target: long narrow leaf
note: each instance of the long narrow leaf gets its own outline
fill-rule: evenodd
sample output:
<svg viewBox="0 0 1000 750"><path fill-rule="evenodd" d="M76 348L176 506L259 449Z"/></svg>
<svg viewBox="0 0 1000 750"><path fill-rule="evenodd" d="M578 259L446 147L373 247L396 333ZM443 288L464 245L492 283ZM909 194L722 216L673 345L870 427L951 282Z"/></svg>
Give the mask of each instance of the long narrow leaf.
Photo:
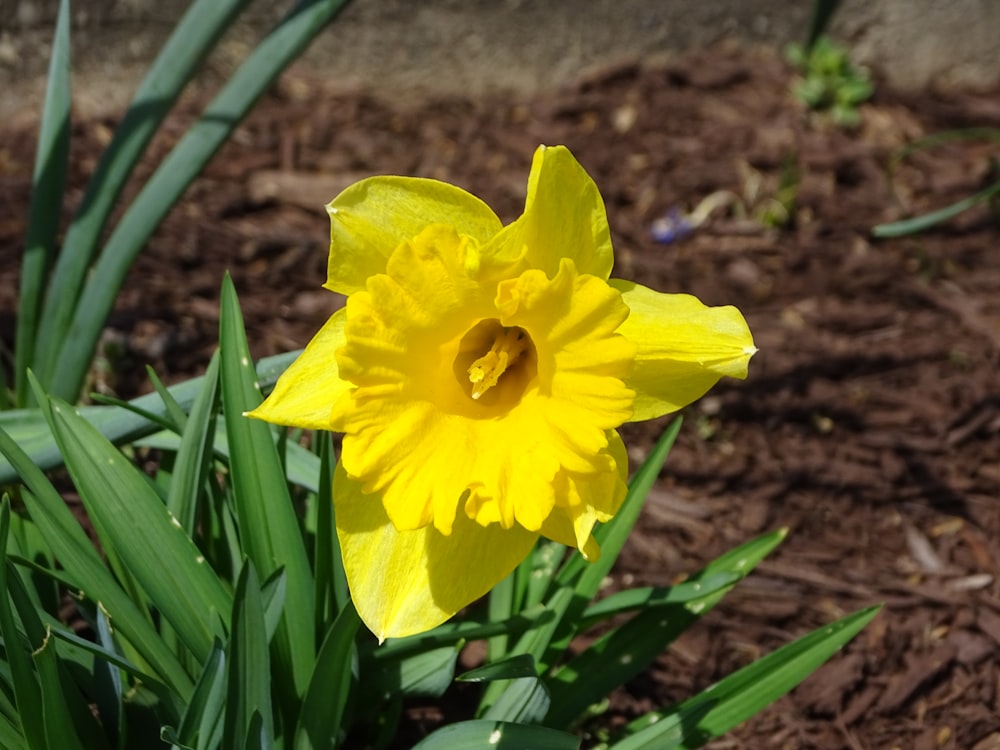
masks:
<svg viewBox="0 0 1000 750"><path fill-rule="evenodd" d="M849 641L876 616L882 606L875 606L857 612L785 646L747 666L672 709L652 715L658 719L645 729L613 745L612 750L658 750L669 747L691 749L700 747L712 738L720 736L759 712L793 688L814 671ZM683 737L677 742L666 745L664 730L677 725L684 727Z"/></svg>
<svg viewBox="0 0 1000 750"><path fill-rule="evenodd" d="M515 722L519 724L541 724L549 710L551 699L545 683L536 676L515 679L508 684L498 698L480 718L486 719Z"/></svg>
<svg viewBox="0 0 1000 750"><path fill-rule="evenodd" d="M317 750L336 747L339 743L338 739L347 727L342 726L352 681L351 665L355 650L354 639L361 623L353 605L347 605L332 626L317 655L316 667L302 703L294 745L295 750Z"/></svg>
<svg viewBox="0 0 1000 750"><path fill-rule="evenodd" d="M16 627L8 596L7 542L10 524L10 501L5 494L0 510L0 634L3 638L4 650L13 688L19 719L26 743L33 750L46 750L45 719L42 710L40 685L27 646Z"/></svg>
<svg viewBox="0 0 1000 750"><path fill-rule="evenodd" d="M70 87L70 17L69 0L61 0L53 42L45 100L40 129L34 171L25 250L22 263L18 309L15 360L15 404L25 405L28 394L27 371L33 360L38 332L38 321L42 308L46 277L54 256L69 160L71 92Z"/></svg>
<svg viewBox="0 0 1000 750"><path fill-rule="evenodd" d="M26 744L23 737L18 731L10 719L0 714L0 747L11 750L30 750Z"/></svg>
<svg viewBox="0 0 1000 750"><path fill-rule="evenodd" d="M618 615L652 606L692 602L731 586L743 577L743 572L723 571L694 580L689 580L673 586L636 588L618 592L594 604L585 611L582 618L581 629L589 627L595 622L608 619Z"/></svg>
<svg viewBox="0 0 1000 750"><path fill-rule="evenodd" d="M226 660L222 643L218 640L213 643L213 649L204 664L193 694L187 706L180 726L172 736L171 742L189 747L196 747L201 750L216 746L221 737L223 725L222 720L226 694Z"/></svg>
<svg viewBox="0 0 1000 750"><path fill-rule="evenodd" d="M334 451L330 433L316 433L315 439L320 443L319 457L320 461L318 488L314 496L315 516L314 568L316 609L315 616L317 638L322 634L326 623L330 622L348 603L349 595L338 538L336 534L332 496L332 485L334 466ZM286 469L289 480L294 482L292 455L286 454ZM286 447L297 447L293 442Z"/></svg>
<svg viewBox="0 0 1000 750"><path fill-rule="evenodd" d="M102 723L116 745L125 735L125 685L122 672L112 661L96 660L93 668L95 692L95 700ZM106 652L115 653L116 649L110 624L105 613L98 606L97 613L97 632L101 645Z"/></svg>
<svg viewBox="0 0 1000 750"><path fill-rule="evenodd" d="M87 422L76 414L68 404L53 400L50 415L52 428L78 491L106 551L112 548L152 602L177 632L198 660L204 660L210 651L219 616L225 617L231 608L231 598L219 579L207 564L198 549L166 508L139 470L131 464ZM150 550L156 550L156 557L150 555Z"/></svg>
<svg viewBox="0 0 1000 750"><path fill-rule="evenodd" d="M580 741L572 735L547 728L490 720L475 720L452 724L436 731L414 746L412 750L481 750L485 748L495 748L499 750L524 750L529 747L533 750L579 750Z"/></svg>
<svg viewBox="0 0 1000 750"><path fill-rule="evenodd" d="M566 727L590 705L600 700L618 686L639 674L677 637L720 601L733 585L709 586L721 573L744 577L784 539L785 533L780 531L756 539L724 554L691 577L691 583L705 583L705 593L697 599L674 602L666 598L662 603L648 606L632 619L602 636L599 640L559 669L548 681L553 703L544 723L557 728Z"/></svg>
<svg viewBox="0 0 1000 750"><path fill-rule="evenodd" d="M456 677L457 682L486 682L498 680L505 680L537 676L537 670L533 657L526 654L518 654L495 662L486 664L464 673Z"/></svg>
<svg viewBox="0 0 1000 750"><path fill-rule="evenodd" d="M1000 180L988 187L966 198L960 200L943 208L915 217L895 222L877 225L872 230L872 235L877 238L894 238L919 232L952 218L982 202L1000 194Z"/></svg>
<svg viewBox="0 0 1000 750"><path fill-rule="evenodd" d="M555 592L546 602L545 608L552 615L547 622L524 633L510 651L510 655L527 654L533 657L541 674L551 665L543 661L545 655L552 652L552 641L560 625L573 605L576 595L571 586L564 586ZM493 682L488 685L481 698L476 716L483 716L499 698L506 687L501 683Z"/></svg>
<svg viewBox="0 0 1000 750"><path fill-rule="evenodd" d="M54 549L59 549L59 558L67 577L71 577L82 595L102 604L111 617L113 626L129 641L160 679L169 686L179 698L186 699L194 685L172 652L166 646L145 615L121 588L110 573L63 499L40 470L8 435L0 428L0 452L6 457L28 489L22 491L22 498L32 518Z"/></svg>
<svg viewBox="0 0 1000 750"><path fill-rule="evenodd" d="M536 628L543 627L556 619L556 613L542 605L523 611L508 620L482 623L463 619L446 623L427 633L399 639L390 639L376 649L372 655L376 661L386 661L402 658L408 655L455 643L461 640L476 640L490 637L503 632L519 635Z"/></svg>
<svg viewBox="0 0 1000 750"><path fill-rule="evenodd" d="M301 487L311 492L321 493L320 480L320 461L315 454L298 443L286 442L284 448L285 475L288 482ZM178 452L183 444L182 438L175 433L162 431L132 441L132 445L167 451ZM231 454L228 438L224 424L217 424L214 434L213 450L216 457L225 461L229 459ZM332 501L328 499L325 504L332 506Z"/></svg>
<svg viewBox="0 0 1000 750"><path fill-rule="evenodd" d="M190 537L194 535L197 512L197 500L208 476L212 458L212 441L215 431L215 417L218 400L217 390L219 366L218 351L213 356L206 371L204 387L194 402L190 417L186 422L167 495L167 507Z"/></svg>
<svg viewBox="0 0 1000 750"><path fill-rule="evenodd" d="M255 716L259 717L268 736L273 737L273 721L271 707L271 674L264 614L259 581L252 560L246 560L240 574L234 598L232 618L232 633L227 654L228 665L227 696L223 738L223 748L241 748L254 733Z"/></svg>
<svg viewBox="0 0 1000 750"><path fill-rule="evenodd" d="M0 411L0 425L40 469L47 470L62 466L62 459L58 447L47 426L45 418L40 410L36 408ZM112 443L120 445L160 431L161 427L128 410L117 407L85 406L79 408L79 413L92 424ZM298 355L300 350L259 360L256 367L261 388L270 388L285 369ZM185 410L191 409L196 398L204 386L204 376L200 376L171 387L167 390ZM128 402L139 409L165 417L167 412L160 397L155 393L142 396ZM0 484L9 484L17 479L17 473L7 460L0 458Z"/></svg>
<svg viewBox="0 0 1000 750"><path fill-rule="evenodd" d="M208 161L263 93L345 4L347 0L308 0L299 4L253 51L153 175L117 225L103 250L72 314L72 322L65 335L59 330L59 354L51 363L58 362L58 370L51 369L50 393L66 400L75 400L102 328L112 308L116 294L136 257L154 230Z"/></svg>
<svg viewBox="0 0 1000 750"><path fill-rule="evenodd" d="M284 567L286 578L286 613L274 641L276 652L275 675L285 701L303 695L311 675L315 658L314 621L314 584L303 539L270 428L266 423L243 416L261 402L260 390L251 362L237 296L228 275L223 283L220 328L221 366L221 390L226 428L229 439L231 474L241 541L248 556L263 576L268 577L279 567Z"/></svg>
<svg viewBox="0 0 1000 750"><path fill-rule="evenodd" d="M79 748L83 750L109 750L107 743L94 721L90 708L60 663L56 641L42 621L18 573L10 561L3 561L7 568L7 581L10 595L26 633L31 650L31 655L38 673L41 692L41 711L45 719L46 745L52 750L59 748Z"/></svg>
<svg viewBox="0 0 1000 750"><path fill-rule="evenodd" d="M106 222L128 178L154 134L203 59L242 9L248 4L248 0L195 0L181 19L153 63L97 166L66 236L51 282L40 329L39 347L33 361L36 374L48 387L57 368L66 366L56 358L73 320L75 306ZM116 297L118 284L105 289L110 302ZM75 400L77 393L70 393L65 398Z"/></svg>

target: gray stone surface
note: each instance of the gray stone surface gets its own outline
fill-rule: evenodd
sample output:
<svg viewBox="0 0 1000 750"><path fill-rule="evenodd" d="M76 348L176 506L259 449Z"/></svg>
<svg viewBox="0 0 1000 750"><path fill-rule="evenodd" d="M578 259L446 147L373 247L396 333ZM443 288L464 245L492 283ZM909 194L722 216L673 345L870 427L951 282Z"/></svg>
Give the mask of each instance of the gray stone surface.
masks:
<svg viewBox="0 0 1000 750"><path fill-rule="evenodd" d="M813 3L778 0L427 0L355 0L313 45L296 70L390 95L427 90L452 93L504 89L535 91L557 86L587 69L623 58L670 54L727 40L779 46L805 36ZM877 67L888 82L901 87L920 87L929 83L987 85L1000 83L1000 0L846 0L835 18L834 35L850 47L857 62ZM73 60L78 109L103 110L124 107L146 66L187 6L182 0L74 0L73 9ZM58 0L0 0L0 114L34 107L41 94ZM210 60L205 80L209 84L233 69L260 36L291 6L291 2L256 2L236 23Z"/></svg>

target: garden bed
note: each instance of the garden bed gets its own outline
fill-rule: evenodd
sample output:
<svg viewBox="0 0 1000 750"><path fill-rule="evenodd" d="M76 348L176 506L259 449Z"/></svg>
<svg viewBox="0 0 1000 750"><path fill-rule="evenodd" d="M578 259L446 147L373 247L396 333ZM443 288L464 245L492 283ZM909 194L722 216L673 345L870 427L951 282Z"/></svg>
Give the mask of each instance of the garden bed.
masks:
<svg viewBox="0 0 1000 750"><path fill-rule="evenodd" d="M618 694L597 728L683 698L770 650L850 611L882 601L886 609L852 644L798 690L712 748L1000 748L1000 460L1000 222L982 206L919 236L874 241L872 226L946 205L986 187L996 143L963 140L912 155L887 172L893 152L915 138L959 127L1000 126L1000 92L927 91L905 96L879 88L856 130L844 131L808 115L789 93L793 74L776 57L719 49L656 65L625 63L594 72L570 88L533 98L497 95L387 103L366 90L339 90L319 80L287 78L264 100L173 211L137 262L110 320L92 385L127 398L147 389L145 363L170 382L200 373L217 341L217 290L228 269L240 294L255 357L301 347L342 300L324 290L328 224L321 206L347 184L368 174L395 173L443 178L479 194L507 220L518 216L532 150L538 143L567 144L605 194L617 255L616 274L665 291L694 293L708 304L735 304L744 312L760 348L746 382L725 382L685 413L685 427L614 574L619 583L666 585L743 540L782 526L790 530L783 547L662 656L655 669ZM19 259L29 193L34 133L30 127L9 125L0 130L0 329L5 348L12 345ZM74 122L70 199L78 200L114 122ZM687 211L720 189L735 195L694 232L667 245L653 240L650 226L673 209ZM460 717L461 693L439 706L413 707L411 737ZM666 420L625 428L626 442L638 463ZM795 202L783 225L767 229L752 217L792 194ZM157 143L161 155L196 109L188 105Z"/></svg>

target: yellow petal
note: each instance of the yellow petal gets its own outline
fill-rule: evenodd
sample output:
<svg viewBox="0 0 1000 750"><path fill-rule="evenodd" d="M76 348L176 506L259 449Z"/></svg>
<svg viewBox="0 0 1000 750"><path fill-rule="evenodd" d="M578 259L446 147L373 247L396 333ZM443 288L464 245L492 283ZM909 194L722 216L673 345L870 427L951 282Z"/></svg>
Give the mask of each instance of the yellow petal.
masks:
<svg viewBox="0 0 1000 750"><path fill-rule="evenodd" d="M598 277L577 275L572 260L563 259L555 280L533 268L500 285L505 291L484 290L466 275L473 249L449 228L434 225L396 249L386 269L348 300L347 342L336 354L342 376L356 386L334 404L330 416L332 429L345 433L341 461L347 474L367 492L378 495L397 531L412 531L431 523L443 534L450 534L459 507L480 525L520 526L536 532L557 502L551 483L559 468L594 475L606 467L597 455L607 447L606 430L617 427L631 415L633 394L622 382L632 363L636 347L615 331L630 314L619 293ZM530 343L531 352L516 362L480 399L473 392L468 367L484 356L506 325L518 327Z"/></svg>
<svg viewBox="0 0 1000 750"><path fill-rule="evenodd" d="M626 495L627 485L628 458L624 444L617 432L611 429L608 433L608 446L603 455L607 460L607 469L597 474L582 475L563 471L557 478L558 487L556 493L566 504L556 509L545 521L541 528L542 535L566 545L576 547L587 561L594 562L599 558L600 550L592 534L596 522L608 522L619 509Z"/></svg>
<svg viewBox="0 0 1000 750"><path fill-rule="evenodd" d="M366 279L376 274L384 273L389 257L401 242L412 239L428 226L436 223L449 225L462 235L468 235L483 244L501 230L501 222L487 205L473 195L453 185L430 179L387 176L365 179L345 189L327 207L331 222L331 247L326 288L348 295L365 288Z"/></svg>
<svg viewBox="0 0 1000 750"><path fill-rule="evenodd" d="M615 279L610 282L621 294L630 311L628 319L617 331L637 346L635 365L625 383L636 392L632 421L650 419L678 410L703 395L723 376L746 378L749 359L756 351L750 331L741 313L734 306L708 307L691 295L663 294L634 283Z"/></svg>
<svg viewBox="0 0 1000 750"><path fill-rule="evenodd" d="M257 409L248 412L248 416L277 424L312 429L329 430L331 410L334 403L351 388L352 384L341 378L334 353L345 343L346 310L342 309L334 313L301 354L279 378L272 392Z"/></svg>
<svg viewBox="0 0 1000 750"><path fill-rule="evenodd" d="M590 274L607 281L613 264L613 252L604 204L598 189L592 179L564 146L546 147L541 145L535 153L529 177L524 214L499 234L494 242L497 256L512 260L524 254L525 266L541 270L550 278L557 274L560 258L571 258L580 274Z"/></svg>
<svg viewBox="0 0 1000 750"><path fill-rule="evenodd" d="M482 527L461 513L457 516L453 533L446 537L431 526L413 531L398 532L388 519L378 495L366 495L338 464L334 478L335 516L347 580L356 609L364 622L380 640L417 634L434 628L483 595L507 575L528 555L539 535L517 527L505 531L496 525Z"/></svg>

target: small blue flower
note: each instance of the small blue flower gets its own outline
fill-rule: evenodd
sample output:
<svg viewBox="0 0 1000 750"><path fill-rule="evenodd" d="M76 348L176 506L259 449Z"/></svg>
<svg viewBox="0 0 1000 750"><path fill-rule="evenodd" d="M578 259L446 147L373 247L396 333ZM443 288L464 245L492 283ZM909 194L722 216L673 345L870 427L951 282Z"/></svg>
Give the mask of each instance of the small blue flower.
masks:
<svg viewBox="0 0 1000 750"><path fill-rule="evenodd" d="M651 226L651 235L654 241L665 244L669 244L690 234L696 228L696 224L675 206L670 208L666 215L654 221Z"/></svg>

